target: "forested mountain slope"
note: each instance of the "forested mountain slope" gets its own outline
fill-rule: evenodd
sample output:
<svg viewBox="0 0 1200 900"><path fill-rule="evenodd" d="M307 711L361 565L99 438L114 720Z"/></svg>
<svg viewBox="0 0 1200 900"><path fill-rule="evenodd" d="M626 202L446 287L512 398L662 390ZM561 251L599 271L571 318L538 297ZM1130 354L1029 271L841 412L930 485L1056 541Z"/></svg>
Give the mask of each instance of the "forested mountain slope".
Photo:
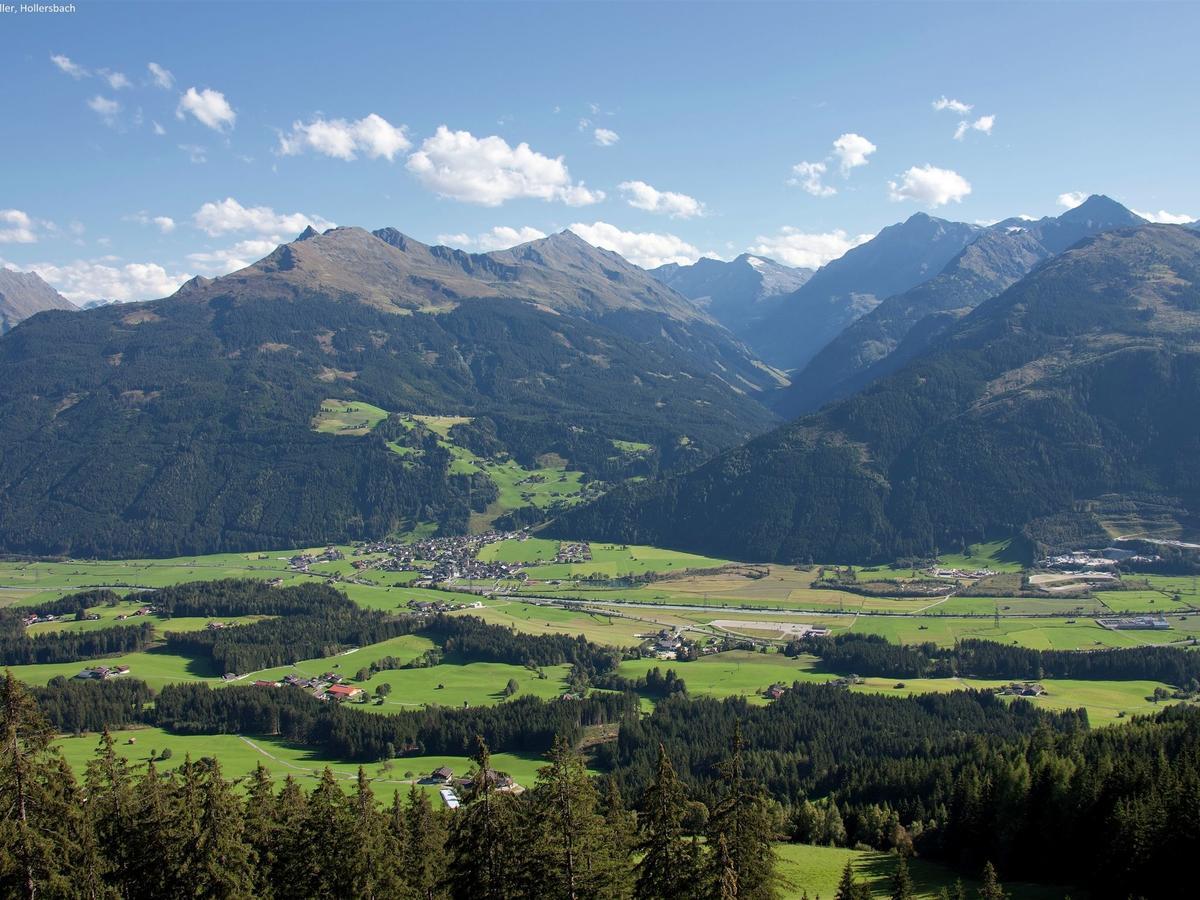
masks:
<svg viewBox="0 0 1200 900"><path fill-rule="evenodd" d="M1039 263L1083 239L1103 231L1145 224L1145 220L1109 198L1095 194L1077 207L1057 216L1038 220L1008 219L982 232L933 278L903 293L885 299L877 307L854 322L825 346L775 399L773 406L786 418L814 411L832 399L847 396L879 377L897 370L964 314L1025 276Z"/></svg>
<svg viewBox="0 0 1200 900"><path fill-rule="evenodd" d="M555 526L562 534L664 544L738 559L858 561L928 553L995 535L1036 534L1047 520L1083 516L1079 502L1105 495L1146 493L1172 497L1193 514L1200 508L1200 476L1193 462L1200 451L1200 419L1189 413L1200 408L1200 234L1178 226L1146 226L1102 234L1044 264L999 296L982 304L909 365L858 394L728 452L684 475L621 490L561 519Z"/></svg>
<svg viewBox="0 0 1200 900"><path fill-rule="evenodd" d="M443 247L401 251L394 235L338 228L321 236L311 231L249 268L220 280L195 279L170 299L37 317L0 340L0 551L104 556L163 555L258 547L283 547L382 534L423 521L451 531L464 528L478 483L452 473L447 455L433 447L418 459L394 453L382 435L350 436L314 433L311 421L326 397L368 402L388 411L493 418L502 443L519 443L527 453L562 453L565 444L616 453L612 440L639 442L664 468L683 467L768 427L774 417L751 396L776 379L721 327L640 270L567 234L500 254L461 258ZM580 287L573 296L554 287L568 279Z"/></svg>

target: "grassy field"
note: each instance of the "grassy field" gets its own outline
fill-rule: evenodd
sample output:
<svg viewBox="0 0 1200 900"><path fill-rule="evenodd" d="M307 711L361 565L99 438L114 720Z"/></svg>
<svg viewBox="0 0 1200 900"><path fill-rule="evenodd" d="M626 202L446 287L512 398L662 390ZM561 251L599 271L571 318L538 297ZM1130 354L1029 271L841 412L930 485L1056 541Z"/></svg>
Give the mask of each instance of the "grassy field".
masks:
<svg viewBox="0 0 1200 900"><path fill-rule="evenodd" d="M352 436L366 435L388 416L388 412L380 408L364 402L332 399L322 401L320 409L312 421L312 428L318 432Z"/></svg>
<svg viewBox="0 0 1200 900"><path fill-rule="evenodd" d="M846 862L850 860L857 879L870 885L874 898L891 897L891 880L898 858L893 854L796 844L778 844L776 850L779 861L780 895L789 900L802 897L805 893L813 900L817 897L832 898ZM909 867L918 900L932 900L943 887L951 887L959 875L946 867L919 859L910 860ZM1061 900L1065 892L1061 889L1037 885L1004 883L1005 888L1013 900ZM971 897L975 895L979 883L975 879L963 878Z"/></svg>
<svg viewBox="0 0 1200 900"><path fill-rule="evenodd" d="M764 705L769 702L761 696L763 690L775 682L790 686L794 681L825 684L837 676L819 670L819 661L812 657L789 658L781 654L733 651L682 663L644 659L623 662L618 671L627 677L640 677L652 668L672 669L686 682L689 694L719 697L744 696L754 703ZM1036 706L1056 710L1085 708L1093 724L1113 722L1125 715L1151 714L1162 706L1146 700L1161 683L1150 681L1098 681L1047 679L1042 682L1048 691L1047 696L1030 699ZM1008 683L1004 680L953 678L901 679L893 678L866 678L864 684L853 686L852 691L901 696L926 693L939 693L968 689L992 689Z"/></svg>
<svg viewBox="0 0 1200 900"><path fill-rule="evenodd" d="M269 736L209 735L172 735L160 729L147 727L112 732L116 752L132 764L136 774L150 760L152 751L171 750L171 759L157 762L160 770L170 769L182 763L188 754L193 758L213 757L219 760L225 777L231 779L246 778L261 762L271 773L279 788L287 775L297 779L305 790L311 790L327 766L347 788L356 779L359 765L328 759L309 748ZM442 765L449 766L456 775L465 775L475 766L467 756L430 756L399 757L387 763L373 763L362 766L378 799L387 804L396 791L408 792L409 786ZM544 761L538 754L495 753L492 757L493 767L515 778L523 786L532 786ZM99 745L99 735L61 737L54 742L80 777ZM435 794L437 785L420 785Z"/></svg>

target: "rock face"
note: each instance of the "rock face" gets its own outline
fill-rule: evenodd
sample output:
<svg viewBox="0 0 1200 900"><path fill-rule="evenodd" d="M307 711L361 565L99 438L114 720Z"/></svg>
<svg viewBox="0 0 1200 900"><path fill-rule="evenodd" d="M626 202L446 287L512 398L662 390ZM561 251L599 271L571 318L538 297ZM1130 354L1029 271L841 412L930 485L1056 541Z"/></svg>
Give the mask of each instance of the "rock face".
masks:
<svg viewBox="0 0 1200 900"><path fill-rule="evenodd" d="M802 287L782 299L775 310L744 332L747 343L766 362L786 370L799 370L847 326L876 307L884 298L900 293L933 277L982 231L978 226L941 220L919 212L904 222L883 229L877 236L819 269Z"/></svg>
<svg viewBox="0 0 1200 900"><path fill-rule="evenodd" d="M40 276L33 272L25 273L0 267L0 334L5 333L22 321L39 312L47 310L75 310L76 307L44 281Z"/></svg>
<svg viewBox="0 0 1200 900"><path fill-rule="evenodd" d="M652 276L690 299L735 334L745 334L757 322L774 311L785 297L798 289L812 277L813 269L786 266L766 257L743 254L731 261L703 258L688 267L671 263L649 271Z"/></svg>
<svg viewBox="0 0 1200 900"><path fill-rule="evenodd" d="M775 396L772 406L788 418L816 410L832 399L847 396L876 379L898 369L960 317L984 301L995 296L1029 273L1035 266L1085 238L1101 232L1145 224L1145 220L1109 198L1096 195L1060 216L1036 220L1008 219L980 233L933 278L901 294L889 297L834 338L792 379L792 385Z"/></svg>
<svg viewBox="0 0 1200 900"><path fill-rule="evenodd" d="M691 466L768 428L778 421L757 399L779 381L726 330L688 300L619 258L565 233L501 253L476 255L420 244L396 232L340 228L285 244L252 266L222 278L191 280L172 297L145 303L110 305L68 316L37 316L0 341L0 550L110 557L294 546L384 534L423 521L456 532L487 499L488 476L464 477L436 445L418 457L394 452L382 435L340 436L314 433L311 420L327 398L374 404L386 411L472 418L471 446L519 458L532 467L541 455L555 454L601 482ZM641 445L632 473L617 442Z"/></svg>
<svg viewBox="0 0 1200 900"><path fill-rule="evenodd" d="M1023 535L1032 543L1095 532L1093 502L1133 503L1154 496L1192 522L1200 511L1200 420L1189 412L1200 408L1200 234L1180 226L1148 225L1101 233L1038 266L1027 276L962 317L899 370L858 393L713 459L687 474L624 488L563 517L555 529L582 538L658 543L730 558L788 561L848 562L924 555L985 539Z"/></svg>

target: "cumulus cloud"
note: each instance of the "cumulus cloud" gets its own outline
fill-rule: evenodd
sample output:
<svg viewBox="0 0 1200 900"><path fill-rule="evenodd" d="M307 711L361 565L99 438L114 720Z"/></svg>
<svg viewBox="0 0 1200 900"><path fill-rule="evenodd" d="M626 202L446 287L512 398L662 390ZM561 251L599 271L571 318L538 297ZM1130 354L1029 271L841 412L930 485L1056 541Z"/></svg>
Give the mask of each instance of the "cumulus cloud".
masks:
<svg viewBox="0 0 1200 900"><path fill-rule="evenodd" d="M590 190L582 182L573 182L562 157L551 158L534 151L525 142L513 147L498 136L479 138L466 131L452 131L445 126L439 126L435 134L424 141L419 150L410 155L406 166L425 186L444 197L486 206L498 206L510 199L530 198L562 202L570 206L584 206L604 199L603 192Z"/></svg>
<svg viewBox="0 0 1200 900"><path fill-rule="evenodd" d="M966 120L961 121L957 127L954 136L955 140L962 141L970 129L989 135L991 134L995 123L996 115L988 115L977 118L973 123Z"/></svg>
<svg viewBox="0 0 1200 900"><path fill-rule="evenodd" d="M173 273L156 263L122 263L111 258L100 260L78 260L65 265L33 264L24 268L29 271L34 271L69 300L79 305L92 300L101 299L123 302L153 299L172 294L191 275L184 273Z"/></svg>
<svg viewBox="0 0 1200 900"><path fill-rule="evenodd" d="M593 133L594 139L596 144L603 147L608 147L617 143L620 139L618 133L609 129L600 127L595 129Z"/></svg>
<svg viewBox="0 0 1200 900"><path fill-rule="evenodd" d="M232 246L215 250L188 254L187 258L190 263L203 273L209 275L222 275L245 268L270 253L286 239L281 236L273 236L268 238L256 238L240 241Z"/></svg>
<svg viewBox="0 0 1200 900"><path fill-rule="evenodd" d="M125 217L128 220L147 226L154 225L161 233L166 234L173 232L176 227L176 222L172 217L166 216L152 216L147 212L143 210L133 215Z"/></svg>
<svg viewBox="0 0 1200 900"><path fill-rule="evenodd" d="M847 175L854 168L867 164L869 155L875 152L877 148L874 144L864 137L854 133L844 133L833 142L834 155L838 158L842 174Z"/></svg>
<svg viewBox="0 0 1200 900"><path fill-rule="evenodd" d="M576 223L569 226L569 230L592 245L618 253L631 263L647 269L670 263L685 265L693 263L704 254L697 248L673 234L663 233L625 231L605 222L597 221L590 224Z"/></svg>
<svg viewBox="0 0 1200 900"><path fill-rule="evenodd" d="M970 113L974 106L955 99L951 99L944 95L932 102L933 110L938 111L948 110L961 115L966 115Z"/></svg>
<svg viewBox="0 0 1200 900"><path fill-rule="evenodd" d="M200 91L190 86L186 93L182 94L176 113L176 118L183 119L189 114L207 127L217 131L234 128L237 114L221 92L206 88Z"/></svg>
<svg viewBox="0 0 1200 900"><path fill-rule="evenodd" d="M76 79L80 79L86 77L90 74L86 68L77 64L65 55L58 54L50 56L51 62L61 71Z"/></svg>
<svg viewBox="0 0 1200 900"><path fill-rule="evenodd" d="M1153 223L1166 224L1189 224L1196 220L1195 216L1185 213L1172 213L1165 210L1160 210L1156 212L1152 212L1131 210L1137 215Z"/></svg>
<svg viewBox="0 0 1200 900"><path fill-rule="evenodd" d="M1058 205L1066 209L1071 209L1080 205L1086 200L1089 195L1081 191L1062 192L1057 198Z"/></svg>
<svg viewBox="0 0 1200 900"><path fill-rule="evenodd" d="M756 237L756 243L748 248L751 253L772 258L788 265L815 269L843 255L849 250L871 239L875 235L863 234L852 236L840 229L822 233L805 232L795 227L787 226L774 235Z"/></svg>
<svg viewBox="0 0 1200 900"><path fill-rule="evenodd" d="M354 160L359 152L373 158L385 157L390 161L398 154L411 148L404 126L394 126L374 112L354 122L343 119L331 119L317 118L307 123L294 122L290 134L280 135L279 152L284 155L297 155L309 149L324 155L348 161Z"/></svg>
<svg viewBox="0 0 1200 900"><path fill-rule="evenodd" d="M175 80L173 74L164 67L155 62L148 62L147 67L150 74L151 82L158 87L167 90L171 89L174 85Z"/></svg>
<svg viewBox="0 0 1200 900"><path fill-rule="evenodd" d="M809 162L805 161L794 165L792 169L793 175L788 181L789 185L800 187L812 196L822 197L832 196L838 192L835 187L823 183L823 178L827 170L826 162Z"/></svg>
<svg viewBox="0 0 1200 900"><path fill-rule="evenodd" d="M930 207L937 207L952 202L961 202L963 198L971 193L971 184L955 171L927 165L910 167L901 177L899 182L889 182L890 199L894 201L911 200Z"/></svg>
<svg viewBox="0 0 1200 900"><path fill-rule="evenodd" d="M105 124L113 127L116 123L121 107L117 101L104 97L100 95L96 95L87 102L87 106L101 117Z"/></svg>
<svg viewBox="0 0 1200 900"><path fill-rule="evenodd" d="M440 244L485 252L506 249L517 245L544 238L548 236L543 232L530 226L515 228L508 226L497 226L473 237L466 234L448 234L438 235L437 240Z"/></svg>
<svg viewBox="0 0 1200 900"><path fill-rule="evenodd" d="M222 201L205 203L193 215L194 224L211 236L241 231L255 232L261 235L297 235L310 225L319 231L334 227L333 223L321 217L302 213L280 214L268 206L246 207L230 196Z"/></svg>
<svg viewBox="0 0 1200 900"><path fill-rule="evenodd" d="M0 214L0 243L36 243L37 237L35 224L30 216L22 210L14 209L1 209Z"/></svg>
<svg viewBox="0 0 1200 900"><path fill-rule="evenodd" d="M191 163L196 164L202 164L206 162L206 147L192 144L179 144L178 147L187 154Z"/></svg>
<svg viewBox="0 0 1200 900"><path fill-rule="evenodd" d="M652 212L665 214L673 218L689 218L703 215L705 211L704 204L692 197L681 193L666 191L660 191L644 181L625 181L618 186L629 206Z"/></svg>

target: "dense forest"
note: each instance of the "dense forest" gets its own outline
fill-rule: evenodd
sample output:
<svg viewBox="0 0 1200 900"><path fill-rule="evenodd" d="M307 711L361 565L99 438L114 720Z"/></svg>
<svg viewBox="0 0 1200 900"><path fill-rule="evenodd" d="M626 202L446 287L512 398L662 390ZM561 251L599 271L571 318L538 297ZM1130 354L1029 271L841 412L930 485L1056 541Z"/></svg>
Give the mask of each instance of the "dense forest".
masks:
<svg viewBox="0 0 1200 900"><path fill-rule="evenodd" d="M1177 411L1196 407L1200 393L1200 356L1194 351L1200 330L1200 234L1176 227L1145 226L1099 235L1048 262L965 317L926 353L864 390L675 477L624 487L559 517L550 527L556 535L663 545L743 560L862 562L951 553L992 536L1043 535L1037 523L1058 516L1057 533L1094 535L1083 501L1111 494L1172 496L1184 510L1200 511L1200 479L1190 462L1200 451L1200 424Z"/></svg>

